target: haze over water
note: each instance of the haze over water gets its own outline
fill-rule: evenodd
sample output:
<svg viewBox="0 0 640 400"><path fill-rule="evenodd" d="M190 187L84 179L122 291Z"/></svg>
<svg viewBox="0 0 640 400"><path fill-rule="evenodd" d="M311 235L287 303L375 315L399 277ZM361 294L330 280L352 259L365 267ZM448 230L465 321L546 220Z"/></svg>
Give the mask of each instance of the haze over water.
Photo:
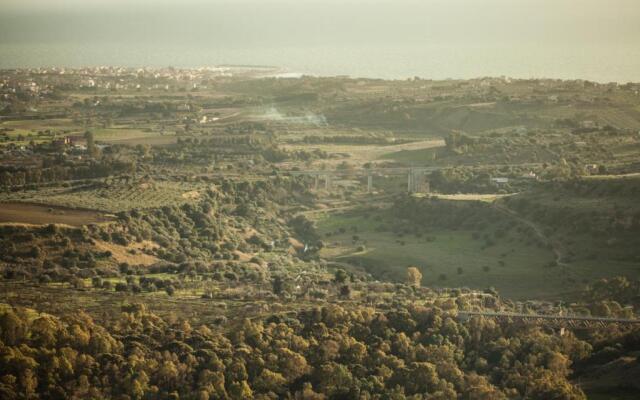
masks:
<svg viewBox="0 0 640 400"><path fill-rule="evenodd" d="M84 1L5 0L0 7L0 68L52 66L74 67L104 65L166 67L192 67L233 64L281 66L291 71L319 75L344 75L398 79L416 76L436 79L490 76L537 77L627 82L640 80L640 4L635 0L425 0L368 1L362 0L330 1L300 0L178 1Z"/></svg>

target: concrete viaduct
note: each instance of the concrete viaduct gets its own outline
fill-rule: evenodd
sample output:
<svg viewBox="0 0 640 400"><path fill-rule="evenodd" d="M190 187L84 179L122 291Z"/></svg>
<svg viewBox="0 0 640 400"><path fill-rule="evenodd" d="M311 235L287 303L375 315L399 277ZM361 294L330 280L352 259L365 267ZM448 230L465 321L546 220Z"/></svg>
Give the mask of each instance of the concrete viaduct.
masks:
<svg viewBox="0 0 640 400"><path fill-rule="evenodd" d="M441 167L412 167L410 168L387 168L357 169L331 170L312 170L286 171L292 176L309 176L315 178L314 188L318 189L320 179L324 180L325 189L328 190L332 187L332 181L334 177L340 177L367 176L367 193L373 191L373 180L374 176L407 175L407 192L412 193L420 192L421 186L428 186L425 176L433 172L442 169Z"/></svg>

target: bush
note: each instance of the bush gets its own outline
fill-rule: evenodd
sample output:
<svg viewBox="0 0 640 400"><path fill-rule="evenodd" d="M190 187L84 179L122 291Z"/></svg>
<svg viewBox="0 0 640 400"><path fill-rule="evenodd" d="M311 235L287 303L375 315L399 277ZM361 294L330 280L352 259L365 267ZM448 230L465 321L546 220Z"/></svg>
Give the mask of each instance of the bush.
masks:
<svg viewBox="0 0 640 400"><path fill-rule="evenodd" d="M42 256L42 251L39 246L32 246L28 254L31 258L40 258L41 254Z"/></svg>
<svg viewBox="0 0 640 400"><path fill-rule="evenodd" d="M119 282L115 284L115 291L118 292L126 292L129 290L129 286L125 283Z"/></svg>
<svg viewBox="0 0 640 400"><path fill-rule="evenodd" d="M93 277L92 280L92 286L95 288L102 288L103 286L103 282L102 278L98 277Z"/></svg>
<svg viewBox="0 0 640 400"><path fill-rule="evenodd" d="M82 289L85 287L85 283L83 279L79 278L74 278L71 283L74 288L77 289Z"/></svg>

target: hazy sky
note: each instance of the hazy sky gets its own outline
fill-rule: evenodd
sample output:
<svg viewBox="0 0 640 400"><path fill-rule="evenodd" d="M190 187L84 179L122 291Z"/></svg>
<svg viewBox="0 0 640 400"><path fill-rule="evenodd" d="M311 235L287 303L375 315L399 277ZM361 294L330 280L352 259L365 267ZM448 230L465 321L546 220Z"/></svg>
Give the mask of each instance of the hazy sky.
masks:
<svg viewBox="0 0 640 400"><path fill-rule="evenodd" d="M528 62L526 54L546 55L560 63L572 63L555 57L570 52L570 56L588 66L590 56L596 62L616 56L622 59L627 52L635 53L633 64L622 66L632 72L640 63L640 0L209 0L0 0L0 67L22 63L18 56L37 56L34 49L52 50L57 45L73 53L73 46L83 46L87 64L99 62L117 62L119 53L106 54L110 46L128 47L131 53L146 51L149 60L155 55L150 49L171 49L172 57L180 59L180 48L190 49L192 53L218 51L281 51L286 66L287 49L296 48L302 57L305 49L320 48L360 49L365 48L445 48L450 52L469 52L469 48L479 54L486 48L489 62L493 51L499 56L510 50L522 52L522 63ZM105 53L100 60L91 61L87 49L102 47ZM232 56L222 55L218 58L223 62ZM410 62L411 54L408 49L404 55ZM243 55L242 60L252 61L251 57ZM510 72L506 71L494 71L494 75ZM593 51L594 46L599 46L599 54ZM256 56L256 63L266 62ZM4 55L14 60L1 60Z"/></svg>
<svg viewBox="0 0 640 400"><path fill-rule="evenodd" d="M0 41L7 43L18 41L41 42L55 41L110 42L123 40L149 42L160 40L178 43L193 41L222 40L239 44L289 44L387 41L396 42L400 39L411 42L458 42L472 39L480 44L525 41L541 41L552 37L556 40L625 41L640 43L640 0L323 0L43 0L0 0Z"/></svg>

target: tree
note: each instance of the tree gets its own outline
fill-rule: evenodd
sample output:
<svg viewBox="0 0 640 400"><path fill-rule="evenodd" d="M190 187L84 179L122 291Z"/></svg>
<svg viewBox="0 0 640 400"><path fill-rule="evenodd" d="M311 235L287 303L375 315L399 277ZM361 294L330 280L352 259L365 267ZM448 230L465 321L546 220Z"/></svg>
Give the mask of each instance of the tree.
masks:
<svg viewBox="0 0 640 400"><path fill-rule="evenodd" d="M92 286L95 288L102 288L103 284L103 281L101 277L97 277L97 276L92 278Z"/></svg>
<svg viewBox="0 0 640 400"><path fill-rule="evenodd" d="M319 367L316 371L317 379L320 382L319 387L322 392L333 398L350 398L349 394L353 383L353 376L346 366L332 362L330 362Z"/></svg>
<svg viewBox="0 0 640 400"><path fill-rule="evenodd" d="M276 276L272 281L272 290L274 294L279 295L283 293L284 289L284 282L281 276Z"/></svg>
<svg viewBox="0 0 640 400"><path fill-rule="evenodd" d="M295 398L297 400L324 400L327 398L322 394L314 392L312 385L308 382L304 382L302 390L296 393Z"/></svg>
<svg viewBox="0 0 640 400"><path fill-rule="evenodd" d="M407 284L414 287L420 287L422 279L422 275L418 268L414 266L411 266L407 268Z"/></svg>
<svg viewBox="0 0 640 400"><path fill-rule="evenodd" d="M351 294L351 288L347 283L346 285L342 285L339 290L340 296L341 297L346 299L350 298Z"/></svg>
<svg viewBox="0 0 640 400"><path fill-rule="evenodd" d="M348 277L348 274L343 269L339 269L337 270L336 270L334 275L334 279L336 283L345 283Z"/></svg>
<svg viewBox="0 0 640 400"><path fill-rule="evenodd" d="M10 345L14 345L22 341L24 337L26 332L26 328L24 324L20 318L11 310L9 310L0 316L0 337L4 343Z"/></svg>
<svg viewBox="0 0 640 400"><path fill-rule="evenodd" d="M35 245L31 247L31 248L28 255L32 258L40 258L40 257L42 254L42 252L39 246Z"/></svg>
<svg viewBox="0 0 640 400"><path fill-rule="evenodd" d="M254 384L255 388L260 390L264 392L272 391L276 393L280 393L287 383L285 379L282 374L275 372L265 368L261 373L256 379Z"/></svg>
<svg viewBox="0 0 640 400"><path fill-rule="evenodd" d="M95 145L94 134L90 131L86 131L84 135L84 137L86 141L87 150L90 156L94 157L97 156L97 149Z"/></svg>
<svg viewBox="0 0 640 400"><path fill-rule="evenodd" d="M253 393L249 385L246 380L239 382L232 382L229 388L229 392L232 398L239 399L253 399Z"/></svg>
<svg viewBox="0 0 640 400"><path fill-rule="evenodd" d="M54 317L47 315L43 315L33 321L31 328L31 337L39 346L51 346L55 345L57 338L56 339L59 323Z"/></svg>

